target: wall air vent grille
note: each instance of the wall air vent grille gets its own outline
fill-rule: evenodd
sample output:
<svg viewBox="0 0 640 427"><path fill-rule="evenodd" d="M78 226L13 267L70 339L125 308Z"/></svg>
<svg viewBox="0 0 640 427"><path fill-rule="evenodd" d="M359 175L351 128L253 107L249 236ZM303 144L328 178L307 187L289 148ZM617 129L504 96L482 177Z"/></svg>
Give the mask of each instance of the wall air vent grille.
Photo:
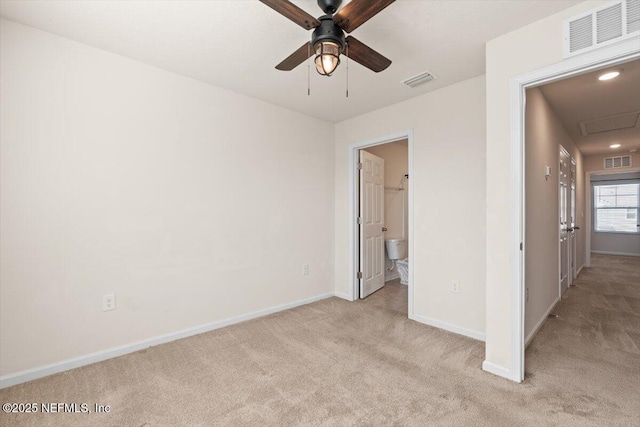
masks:
<svg viewBox="0 0 640 427"><path fill-rule="evenodd" d="M427 71L419 74L415 76L409 78L403 81L402 83L410 87L410 88L414 88L423 84L427 83L436 79L434 75Z"/></svg>
<svg viewBox="0 0 640 427"><path fill-rule="evenodd" d="M627 33L632 33L640 31L640 0L627 0L626 4L627 8L626 10L627 22Z"/></svg>
<svg viewBox="0 0 640 427"><path fill-rule="evenodd" d="M596 13L597 43L602 43L622 36L623 32L622 17L622 2L606 9L604 9Z"/></svg>
<svg viewBox="0 0 640 427"><path fill-rule="evenodd" d="M592 46L593 42L593 31L592 16L589 15L569 23L570 29L570 48L571 52L584 49Z"/></svg>
<svg viewBox="0 0 640 427"><path fill-rule="evenodd" d="M625 156L609 157L604 159L604 169L620 168L631 167L631 156L627 155Z"/></svg>
<svg viewBox="0 0 640 427"><path fill-rule="evenodd" d="M602 46L639 36L640 26L640 0L618 0L568 19L564 21L564 56L568 57L595 49Z"/></svg>

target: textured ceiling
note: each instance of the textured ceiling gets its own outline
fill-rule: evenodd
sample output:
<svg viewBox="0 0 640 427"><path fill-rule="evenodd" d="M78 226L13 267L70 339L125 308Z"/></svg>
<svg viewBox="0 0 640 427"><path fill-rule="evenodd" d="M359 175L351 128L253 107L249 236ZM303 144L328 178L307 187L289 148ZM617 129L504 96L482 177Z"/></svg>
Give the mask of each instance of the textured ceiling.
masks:
<svg viewBox="0 0 640 427"><path fill-rule="evenodd" d="M630 149L640 149L640 127L629 129L605 132L582 136L579 122L603 118L636 111L640 111L640 59L620 65L592 72L556 82L540 87L541 91L568 131L584 155L591 155L607 153L628 153ZM600 81L597 77L609 70L623 70L617 78L607 81ZM610 144L620 143L621 147L617 149L611 149Z"/></svg>
<svg viewBox="0 0 640 427"><path fill-rule="evenodd" d="M351 61L349 68L349 99L345 98L346 75L344 63L330 79L311 72L311 96L307 96L307 68L304 64L290 72L276 71L274 66L308 40L310 34L257 0L207 1L110 1L86 0L74 1L1 1L0 14L5 18L93 46L319 118L336 122L404 100L485 73L485 42L575 4L581 0L530 1L526 0L494 1L422 1L398 0L351 34L394 61L390 68L378 75ZM406 88L399 82L427 69L437 76L437 80L415 89ZM314 16L322 15L315 0L294 0L296 4Z"/></svg>

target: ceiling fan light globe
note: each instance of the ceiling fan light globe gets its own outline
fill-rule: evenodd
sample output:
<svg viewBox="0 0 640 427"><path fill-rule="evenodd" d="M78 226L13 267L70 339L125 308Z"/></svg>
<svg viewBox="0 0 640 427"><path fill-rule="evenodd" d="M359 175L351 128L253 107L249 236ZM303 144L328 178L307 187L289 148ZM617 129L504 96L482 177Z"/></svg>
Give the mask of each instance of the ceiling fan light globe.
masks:
<svg viewBox="0 0 640 427"><path fill-rule="evenodd" d="M320 42L315 45L315 63L317 72L322 75L329 76L333 73L340 63L339 54L340 56L341 47L336 43L328 41L326 42Z"/></svg>
<svg viewBox="0 0 640 427"><path fill-rule="evenodd" d="M333 73L339 64L339 60L335 57L331 55L320 56L316 57L315 63L317 72L322 75L329 76Z"/></svg>

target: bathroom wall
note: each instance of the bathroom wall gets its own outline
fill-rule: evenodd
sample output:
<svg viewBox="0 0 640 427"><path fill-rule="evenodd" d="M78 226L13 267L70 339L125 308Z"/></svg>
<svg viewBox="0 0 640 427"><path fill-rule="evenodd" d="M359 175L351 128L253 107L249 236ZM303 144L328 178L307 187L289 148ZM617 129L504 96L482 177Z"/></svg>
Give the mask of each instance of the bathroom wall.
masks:
<svg viewBox="0 0 640 427"><path fill-rule="evenodd" d="M107 52L2 19L0 27L0 337L0 375L5 376L59 362L131 344L271 308L276 308L333 295L333 124L168 72ZM113 292L116 296L116 311L102 312L102 297ZM304 264L310 265L310 275L303 275Z"/></svg>
<svg viewBox="0 0 640 427"><path fill-rule="evenodd" d="M408 218L408 192L395 190L402 186L404 175L408 173L408 150L407 139L401 141L379 145L367 148L366 151L379 157L384 159L385 171L384 213L385 217L385 226L388 230L385 233L385 239L396 238L407 238ZM399 277L398 270L388 271L392 264L385 249L385 260L387 268L385 272L385 281L393 280ZM404 182L404 188L408 190L408 183Z"/></svg>

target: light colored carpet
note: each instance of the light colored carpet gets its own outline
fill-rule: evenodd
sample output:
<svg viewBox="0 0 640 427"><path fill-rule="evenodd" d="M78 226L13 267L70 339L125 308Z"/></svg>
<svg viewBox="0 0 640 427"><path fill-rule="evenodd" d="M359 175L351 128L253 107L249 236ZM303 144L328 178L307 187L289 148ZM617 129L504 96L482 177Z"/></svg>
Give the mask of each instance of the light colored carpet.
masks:
<svg viewBox="0 0 640 427"><path fill-rule="evenodd" d="M81 402L110 404L111 414L44 414L0 415L1 426L64 426L267 425L359 425L538 426L543 425L588 426L640 425L640 259L595 256L593 268L585 270L556 310L560 317L547 322L527 351L527 380L519 385L480 371L485 349L481 342L409 321L396 301L385 303L383 297L396 291L395 299L407 288L392 283L366 300L353 303L333 298L238 325L206 333L0 391L0 402Z"/></svg>
<svg viewBox="0 0 640 427"><path fill-rule="evenodd" d="M361 302L367 304L368 306L396 311L402 314L406 317L408 313L408 286L401 284L399 278L385 283L385 286L371 295Z"/></svg>

